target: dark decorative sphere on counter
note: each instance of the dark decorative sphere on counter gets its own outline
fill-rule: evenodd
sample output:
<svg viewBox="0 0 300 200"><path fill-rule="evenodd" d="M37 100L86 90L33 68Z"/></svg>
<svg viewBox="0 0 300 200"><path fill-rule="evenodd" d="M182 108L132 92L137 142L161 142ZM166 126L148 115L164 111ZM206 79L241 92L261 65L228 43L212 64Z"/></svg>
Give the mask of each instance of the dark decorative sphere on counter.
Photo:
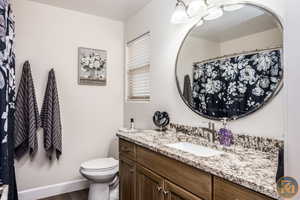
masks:
<svg viewBox="0 0 300 200"><path fill-rule="evenodd" d="M155 126L159 128L159 131L165 131L167 126L169 125L170 121L170 120L169 116L167 112L163 112L157 111L154 114L153 119L153 123L154 121Z"/></svg>

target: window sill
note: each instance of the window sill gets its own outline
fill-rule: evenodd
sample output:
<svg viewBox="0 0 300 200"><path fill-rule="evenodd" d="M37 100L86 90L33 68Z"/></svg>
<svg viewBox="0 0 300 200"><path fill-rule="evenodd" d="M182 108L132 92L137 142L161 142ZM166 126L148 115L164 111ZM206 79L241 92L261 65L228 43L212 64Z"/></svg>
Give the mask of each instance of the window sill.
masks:
<svg viewBox="0 0 300 200"><path fill-rule="evenodd" d="M128 100L128 98L125 102L125 103L134 104L136 103L141 104L146 104L150 103L150 100Z"/></svg>

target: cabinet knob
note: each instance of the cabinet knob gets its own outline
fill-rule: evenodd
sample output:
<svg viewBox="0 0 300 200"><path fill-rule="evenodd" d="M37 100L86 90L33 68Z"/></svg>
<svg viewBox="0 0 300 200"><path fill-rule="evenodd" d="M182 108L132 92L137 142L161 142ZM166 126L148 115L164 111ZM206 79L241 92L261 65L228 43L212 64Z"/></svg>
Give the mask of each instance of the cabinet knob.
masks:
<svg viewBox="0 0 300 200"><path fill-rule="evenodd" d="M157 189L158 192L161 192L162 191L162 187L158 186Z"/></svg>

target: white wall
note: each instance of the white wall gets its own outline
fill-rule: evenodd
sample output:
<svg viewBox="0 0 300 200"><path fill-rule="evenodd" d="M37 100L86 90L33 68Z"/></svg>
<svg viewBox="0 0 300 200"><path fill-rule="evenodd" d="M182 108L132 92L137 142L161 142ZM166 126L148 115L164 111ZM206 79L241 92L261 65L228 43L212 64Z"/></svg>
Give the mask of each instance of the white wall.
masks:
<svg viewBox="0 0 300 200"><path fill-rule="evenodd" d="M300 65L299 53L300 37L299 39L300 31L299 24L300 12L299 14L300 1L288 0L287 3L287 16L286 20L285 43L285 58L287 67L286 78L286 82L288 90L286 94L288 98L287 105L286 107L288 112L287 129L287 143L286 159L287 163L286 174L293 177L297 179L297 180L300 185L300 167L299 158L300 152L299 143L300 139L299 128L299 121L300 105L299 107L300 97L299 89ZM300 198L300 192L298 192L298 195L292 199L299 200Z"/></svg>
<svg viewBox="0 0 300 200"><path fill-rule="evenodd" d="M176 56L182 40L192 24L184 25L172 25L169 21L175 5L174 0L153 0L143 9L127 21L125 28L126 40L129 40L145 32L150 30L152 37L151 46L152 50L151 67L151 102L143 104L131 103L132 102L125 103L125 124L127 125L131 117L135 118L137 126L143 128L151 128L153 125L151 118L155 110L164 110L170 113L171 121L196 126L207 125L207 120L198 116L186 106L179 96L175 82L175 75L174 75ZM283 138L284 130L284 118L283 91L273 101L261 110L250 116L229 124L229 127L235 132L241 132L254 135ZM268 7L274 11L283 18L284 12L284 0L256 0L258 3Z"/></svg>
<svg viewBox="0 0 300 200"><path fill-rule="evenodd" d="M188 74L189 76L190 74L191 83L193 79L193 64L200 61L220 56L220 47L219 43L203 39L198 37L190 36L185 41L182 47L178 56L178 60L177 75L179 79L179 83L181 87L182 91L183 91L184 80L184 76Z"/></svg>
<svg viewBox="0 0 300 200"><path fill-rule="evenodd" d="M31 63L32 71L40 110L47 79L47 74L51 67L55 69L60 100L63 134L63 153L59 161L48 162L43 148L42 131L39 132L39 152L33 160L25 157L16 163L17 181L20 190L64 182L82 178L79 172L79 167L82 162L94 158L106 156L109 145L116 132L117 128L122 126L123 120L123 64L124 57L123 44L123 23L107 19L49 6L25 0L13 0L13 7L16 18L16 37L17 79L20 78L22 63L28 59ZM92 48L104 49L108 51L108 81L107 86L81 86L77 84L77 50L80 46Z"/></svg>
<svg viewBox="0 0 300 200"><path fill-rule="evenodd" d="M221 43L221 55L226 55L244 51L252 51L258 49L264 49L269 48L278 47L283 45L283 34L281 30L277 28L273 29L272 29L258 33L253 34L239 38Z"/></svg>

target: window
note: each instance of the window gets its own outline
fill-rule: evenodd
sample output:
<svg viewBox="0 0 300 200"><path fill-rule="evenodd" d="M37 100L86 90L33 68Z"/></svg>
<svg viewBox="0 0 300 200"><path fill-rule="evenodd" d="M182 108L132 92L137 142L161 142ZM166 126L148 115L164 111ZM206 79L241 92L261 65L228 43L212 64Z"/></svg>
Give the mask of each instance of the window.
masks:
<svg viewBox="0 0 300 200"><path fill-rule="evenodd" d="M146 33L141 36L128 43L127 44L127 78L126 76L127 84L127 101L150 101L150 33Z"/></svg>

